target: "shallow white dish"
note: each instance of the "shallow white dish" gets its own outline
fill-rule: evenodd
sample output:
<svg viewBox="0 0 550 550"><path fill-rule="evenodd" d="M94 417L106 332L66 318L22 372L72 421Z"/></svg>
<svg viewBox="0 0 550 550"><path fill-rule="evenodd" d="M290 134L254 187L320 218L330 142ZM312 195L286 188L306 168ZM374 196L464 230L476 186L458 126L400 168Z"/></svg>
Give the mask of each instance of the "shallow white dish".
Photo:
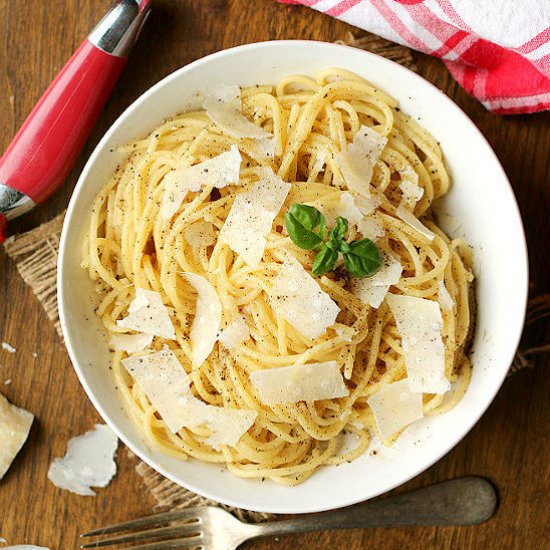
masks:
<svg viewBox="0 0 550 550"><path fill-rule="evenodd" d="M199 60L173 73L136 100L113 125L98 145L85 167L74 192L66 216L60 244L58 288L59 312L66 345L79 378L96 409L129 448L147 463L173 481L195 492L220 502L252 510L277 513L299 513L320 511L349 505L381 494L407 481L433 464L461 440L488 407L504 380L521 334L527 295L527 255L521 219L509 182L493 151L477 128L449 98L416 74L386 59L349 47L317 42L297 41L280 41L253 44L222 51ZM106 337L93 311L92 284L80 263L81 244L93 199L121 159L112 149L133 139L144 136L165 118L194 106L199 107L198 94L209 91L218 84L240 84L273 83L291 73L313 74L327 65L341 67L357 73L398 99L402 110L418 119L440 142L453 182L453 189L438 207L461 222L460 232L473 247L476 261L478 312L473 347L473 377L467 392L458 406L444 415L426 418L407 429L390 450L379 446L376 455L368 453L353 463L322 469L301 485L291 488L234 477L219 466L191 460L182 462L151 450L125 412L109 370L109 354Z"/></svg>

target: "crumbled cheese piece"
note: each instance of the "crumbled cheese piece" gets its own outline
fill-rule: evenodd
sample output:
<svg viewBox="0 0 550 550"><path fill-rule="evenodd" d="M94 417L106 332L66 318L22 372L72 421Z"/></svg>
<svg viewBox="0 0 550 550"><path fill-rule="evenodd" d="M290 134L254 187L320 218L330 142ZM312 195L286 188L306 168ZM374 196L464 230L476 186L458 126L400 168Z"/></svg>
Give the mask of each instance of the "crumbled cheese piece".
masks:
<svg viewBox="0 0 550 550"><path fill-rule="evenodd" d="M378 430L382 439L387 439L403 429L411 423L423 417L422 393L412 392L409 387L409 383L406 378L397 382L385 385L376 393L366 401L373 412Z"/></svg>
<svg viewBox="0 0 550 550"><path fill-rule="evenodd" d="M217 340L221 324L221 320L222 306L216 291L207 279L202 276L189 272L182 273L198 294L195 316L191 329L190 336L192 347L192 358L194 368L198 368L208 357L212 350Z"/></svg>
<svg viewBox="0 0 550 550"><path fill-rule="evenodd" d="M106 425L96 424L95 429L81 436L73 438L68 442L66 455L62 458L58 458L53 461L48 471L48 477L53 484L58 487L80 495L92 496L96 494L90 487L106 487L116 473L117 467L114 459L118 445L117 435Z"/></svg>
<svg viewBox="0 0 550 550"><path fill-rule="evenodd" d="M441 331L443 323L439 304L435 301L421 298L389 294L386 299L394 317L398 331L401 336L403 352L411 391L416 392L440 394L444 393L450 389L450 383L445 374L444 344L442 340Z"/></svg>
<svg viewBox="0 0 550 550"><path fill-rule="evenodd" d="M275 156L276 148L276 142L275 138L271 137L260 138L252 139L249 144L249 153L254 159L258 161L262 161L273 160Z"/></svg>
<svg viewBox="0 0 550 550"><path fill-rule="evenodd" d="M218 89L216 94L206 98L203 104L207 115L223 132L237 139L250 138L265 138L269 137L269 133L259 126L248 120L241 112L242 106L239 86L223 86Z"/></svg>
<svg viewBox="0 0 550 550"><path fill-rule="evenodd" d="M189 391L190 379L183 367L171 349L165 349L157 352L139 356L135 355L122 361L125 368L134 379L163 419L170 430L174 433L178 432L182 427L184 422L182 418L184 416L181 398Z"/></svg>
<svg viewBox="0 0 550 550"><path fill-rule="evenodd" d="M341 151L335 157L337 163L343 175L345 182L349 189L361 195L368 197L370 194L369 185L372 178L374 167L387 143L387 139L374 130L368 127L363 125L354 137L353 142L347 145L347 149Z"/></svg>
<svg viewBox="0 0 550 550"><path fill-rule="evenodd" d="M128 309L128 316L121 320L117 320L117 325L122 327L168 339L175 339L176 337L173 325L166 307L163 303L160 293L140 288L136 288L136 294L135 298L131 303Z"/></svg>
<svg viewBox="0 0 550 550"><path fill-rule="evenodd" d="M409 210L402 205L399 205L396 212L398 217L418 232L424 236L430 241L435 237L435 234L429 229Z"/></svg>
<svg viewBox="0 0 550 550"><path fill-rule="evenodd" d="M272 405L286 403L294 403L300 401L311 401L344 397L349 394L338 365L336 361L327 361L329 362L274 368L256 371L250 374L250 380L257 392L260 401L267 405Z"/></svg>
<svg viewBox="0 0 550 550"><path fill-rule="evenodd" d="M280 271L273 284L270 294L271 304L276 313L282 317L303 335L311 339L317 338L326 332L327 328L333 325L340 310L337 305L295 258L289 257L282 266Z"/></svg>
<svg viewBox="0 0 550 550"><path fill-rule="evenodd" d="M402 266L400 262L390 254L380 250L382 262L382 265L379 271L371 277L360 279L352 279L351 285L352 291L361 301L376 309L381 305L390 287L398 283L402 272Z"/></svg>
<svg viewBox="0 0 550 550"><path fill-rule="evenodd" d="M190 167L171 171L164 178L165 188L160 213L164 219L169 219L177 212L188 192L197 192L204 186L222 188L239 182L241 162L242 158L236 145L232 145L229 151L220 154L215 157Z"/></svg>
<svg viewBox="0 0 550 550"><path fill-rule="evenodd" d="M358 231L362 234L363 238L367 238L373 241L377 240L384 236L384 230L376 221L373 216L365 216L357 225Z"/></svg>
<svg viewBox="0 0 550 550"><path fill-rule="evenodd" d="M438 300L440 304L443 311L452 311L454 306L454 302L452 298L445 285L444 280L440 280L439 285Z"/></svg>
<svg viewBox="0 0 550 550"><path fill-rule="evenodd" d="M266 237L271 230L273 222L280 210L287 196L291 186L280 178L269 168L260 169L260 180L249 190L240 194L236 197L219 236L220 240L225 243L251 267L256 267L262 259L266 243Z"/></svg>
<svg viewBox="0 0 550 550"><path fill-rule="evenodd" d="M325 164L328 151L328 146L324 146L316 151L315 160L312 168L312 172L316 173L321 172Z"/></svg>
<svg viewBox="0 0 550 550"><path fill-rule="evenodd" d="M111 337L111 343L114 349L124 351L128 353L134 353L142 350L148 347L152 343L154 336L151 334L142 333L138 334L119 334L113 333Z"/></svg>
<svg viewBox="0 0 550 550"><path fill-rule="evenodd" d="M207 247L215 243L216 239L213 223L205 221L199 221L186 227L184 231L184 235L187 242L192 247L194 256L198 258L198 251L201 246Z"/></svg>
<svg viewBox="0 0 550 550"><path fill-rule="evenodd" d="M18 453L27 439L34 417L30 412L10 404L4 396L0 394L0 481L5 474Z"/></svg>
<svg viewBox="0 0 550 550"><path fill-rule="evenodd" d="M123 365L136 381L173 433L177 433L184 426L191 428L206 424L211 431L211 435L207 442L214 448L219 448L219 445L235 445L243 434L247 431L254 421L257 415L256 411L215 407L204 403L192 395L190 388L190 379L174 354L171 350L167 349L159 352L141 356L136 356L123 360Z"/></svg>
<svg viewBox="0 0 550 550"><path fill-rule="evenodd" d="M6 342L2 342L2 349L7 351L10 353L14 353L17 351L16 348L15 348L8 343Z"/></svg>
<svg viewBox="0 0 550 550"><path fill-rule="evenodd" d="M250 335L249 329L244 318L242 316L238 316L222 331L219 337L219 340L229 351L242 342L248 339Z"/></svg>
<svg viewBox="0 0 550 550"><path fill-rule="evenodd" d="M400 171L401 180L399 187L402 193L403 201L407 206L412 207L421 199L425 190L418 185L419 180L418 175L410 165L407 165L406 168Z"/></svg>
<svg viewBox="0 0 550 550"><path fill-rule="evenodd" d="M349 226L355 225L362 220L363 214L357 204L356 199L351 193L345 192L341 194L339 204L336 208L326 209L324 212L327 226L330 228L334 226L336 222L336 218L340 216L344 218L348 221Z"/></svg>
<svg viewBox="0 0 550 550"><path fill-rule="evenodd" d="M367 216L371 214L380 206L381 202L378 196L374 195L367 197L358 195L354 197L355 199L355 203L363 215L363 216Z"/></svg>

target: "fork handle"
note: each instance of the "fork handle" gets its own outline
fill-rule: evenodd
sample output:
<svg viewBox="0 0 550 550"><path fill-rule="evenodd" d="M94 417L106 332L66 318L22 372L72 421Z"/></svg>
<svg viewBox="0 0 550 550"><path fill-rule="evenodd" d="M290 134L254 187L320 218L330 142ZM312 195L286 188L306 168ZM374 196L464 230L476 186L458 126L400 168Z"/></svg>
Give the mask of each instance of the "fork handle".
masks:
<svg viewBox="0 0 550 550"><path fill-rule="evenodd" d="M432 526L466 525L480 523L490 518L495 510L497 503L497 496L493 485L483 478L470 476L447 481L401 494L334 511L315 514L304 517L259 524L258 537L326 530L377 527Z"/></svg>

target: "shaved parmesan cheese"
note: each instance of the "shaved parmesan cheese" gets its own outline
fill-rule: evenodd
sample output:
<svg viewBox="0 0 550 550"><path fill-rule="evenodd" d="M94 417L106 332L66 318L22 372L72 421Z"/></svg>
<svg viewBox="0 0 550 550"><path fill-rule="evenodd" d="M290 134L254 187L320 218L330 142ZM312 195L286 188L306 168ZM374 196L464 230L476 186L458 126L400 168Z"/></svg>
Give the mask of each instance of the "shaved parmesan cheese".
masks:
<svg viewBox="0 0 550 550"><path fill-rule="evenodd" d="M315 280L302 266L295 258L287 258L273 284L270 294L271 304L276 313L285 319L297 330L305 336L311 339L316 338L325 333L327 328L333 325L340 310L336 303L321 288Z"/></svg>
<svg viewBox="0 0 550 550"><path fill-rule="evenodd" d="M350 226L355 225L363 218L363 214L358 207L354 196L351 193L345 192L340 195L340 203L336 208L326 209L324 213L326 221L328 227L331 227L335 225L337 217L340 216L346 219Z"/></svg>
<svg viewBox="0 0 550 550"><path fill-rule="evenodd" d="M340 152L335 156L336 161L343 175L345 182L349 189L359 194L367 197L370 195L369 186L373 173L374 167L387 143L387 139L374 130L366 126L362 125L354 138L352 143L347 145L347 149Z"/></svg>
<svg viewBox="0 0 550 550"><path fill-rule="evenodd" d="M208 357L214 347L220 329L222 308L221 303L214 288L207 279L199 275L189 272L182 273L198 294L196 309L190 335L192 346L192 358L194 368L198 368Z"/></svg>
<svg viewBox="0 0 550 550"><path fill-rule="evenodd" d="M271 137L267 137L265 138L257 138L250 141L249 146L249 153L255 160L260 161L273 160L275 156L276 148L276 143L275 138Z"/></svg>
<svg viewBox="0 0 550 550"><path fill-rule="evenodd" d="M152 342L154 337L152 334L140 333L142 334L115 334L117 333L111 335L111 343L115 350L121 350L131 354L142 350L149 346Z"/></svg>
<svg viewBox="0 0 550 550"><path fill-rule="evenodd" d="M160 210L161 216L165 219L171 218L179 209L188 192L198 192L203 186L221 188L239 182L240 168L242 158L236 145L232 145L230 150L193 166L171 171L164 178L165 189Z"/></svg>
<svg viewBox="0 0 550 550"><path fill-rule="evenodd" d="M454 302L445 285L444 280L440 280L439 285L438 300L440 304L443 311L452 311L454 306Z"/></svg>
<svg viewBox="0 0 550 550"><path fill-rule="evenodd" d="M131 303L128 309L128 316L121 320L117 320L117 325L122 327L157 336L167 339L175 339L176 337L173 325L166 307L163 303L160 293L140 288L136 288L136 297Z"/></svg>
<svg viewBox="0 0 550 550"><path fill-rule="evenodd" d="M249 338L250 334L249 329L243 317L239 316L231 322L221 333L218 340L228 349L230 350L245 340Z"/></svg>
<svg viewBox="0 0 550 550"><path fill-rule="evenodd" d="M352 291L361 301L377 309L383 301L390 287L398 283L402 272L402 267L399 261L391 255L380 249L382 265L379 271L371 277L360 279L352 279L351 285Z"/></svg>
<svg viewBox="0 0 550 550"><path fill-rule="evenodd" d="M445 374L444 347L441 334L441 330L443 323L439 305L436 301L420 298L389 294L386 299L394 317L398 331L401 335L403 352L411 391L416 392L440 394L444 393L450 389L450 383Z"/></svg>
<svg viewBox="0 0 550 550"><path fill-rule="evenodd" d="M259 126L248 120L241 112L242 107L240 93L240 88L237 86L223 86L218 90L217 94L206 98L203 105L209 118L225 133L237 139L250 138L265 138L269 137L269 133Z"/></svg>
<svg viewBox="0 0 550 550"><path fill-rule="evenodd" d="M399 187L402 193L404 203L408 206L414 206L422 197L425 191L418 184L418 174L408 164L404 170L400 171L401 181Z"/></svg>
<svg viewBox="0 0 550 550"><path fill-rule="evenodd" d="M7 351L10 353L14 353L17 351L16 348L15 348L8 343L6 342L2 342L2 349Z"/></svg>
<svg viewBox="0 0 550 550"><path fill-rule="evenodd" d="M375 241L384 236L384 230L376 221L372 216L369 216L364 218L357 224L357 228L364 238L367 238L373 241Z"/></svg>
<svg viewBox="0 0 550 550"><path fill-rule="evenodd" d="M366 401L373 412L378 430L382 439L387 439L403 429L411 423L423 417L422 393L412 392L409 387L409 383L406 378L397 382L385 385L376 393Z"/></svg>
<svg viewBox="0 0 550 550"><path fill-rule="evenodd" d="M257 392L260 401L267 405L272 405L286 403L294 403L300 401L311 401L344 397L349 394L338 365L336 361L330 361L323 363L316 363L268 369L250 373L250 380Z"/></svg>
<svg viewBox="0 0 550 550"><path fill-rule="evenodd" d="M240 194L236 197L219 236L220 240L224 242L248 264L252 267L256 267L262 259L266 242L265 238L271 230L274 219L280 210L287 196L291 186L280 178L269 168L265 168L260 171L261 179L249 190Z"/></svg>
<svg viewBox="0 0 550 550"><path fill-rule="evenodd" d="M34 417L30 412L10 404L4 396L0 393L0 480L3 478L16 456L19 452L27 439Z"/></svg>
<svg viewBox="0 0 550 550"><path fill-rule="evenodd" d="M123 360L123 365L136 381L173 433L177 433L184 426L190 428L196 427L206 424L211 431L211 435L207 442L216 449L221 445L235 445L243 434L247 431L254 421L257 415L256 411L215 407L204 403L192 395L190 388L190 379L175 355L171 350L168 349L142 356L136 356Z"/></svg>
<svg viewBox="0 0 550 550"><path fill-rule="evenodd" d="M106 425L96 424L95 429L81 436L71 439L68 443L66 455L62 458L58 458L53 461L48 471L48 477L55 486L83 496L95 496L95 492L90 487L106 487L116 473L117 469L114 458L118 445L117 435Z"/></svg>
<svg viewBox="0 0 550 550"><path fill-rule="evenodd" d="M321 172L325 164L328 151L328 145L317 150L314 163L311 172L316 173Z"/></svg>
<svg viewBox="0 0 550 550"><path fill-rule="evenodd" d="M371 214L381 205L381 200L375 195L367 197L363 196L355 196L355 203L358 207L364 217Z"/></svg>
<svg viewBox="0 0 550 550"><path fill-rule="evenodd" d="M186 227L184 231L184 235L187 242L192 247L194 256L198 259L198 251L201 246L207 247L215 243L216 238L213 224L206 221L199 221Z"/></svg>
<svg viewBox="0 0 550 550"><path fill-rule="evenodd" d="M180 430L184 423L183 405L180 399L189 391L190 379L183 367L171 349L165 349L157 352L139 356L135 355L122 361L125 368L134 379L163 419L173 434Z"/></svg>
<svg viewBox="0 0 550 550"><path fill-rule="evenodd" d="M409 210L402 205L399 205L396 212L398 217L418 232L425 236L430 242L436 235L430 230Z"/></svg>

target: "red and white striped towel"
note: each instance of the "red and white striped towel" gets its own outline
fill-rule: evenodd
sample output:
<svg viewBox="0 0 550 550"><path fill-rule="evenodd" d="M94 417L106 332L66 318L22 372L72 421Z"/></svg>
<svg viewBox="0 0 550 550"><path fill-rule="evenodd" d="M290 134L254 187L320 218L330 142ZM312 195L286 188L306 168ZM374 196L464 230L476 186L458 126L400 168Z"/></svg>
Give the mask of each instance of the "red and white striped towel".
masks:
<svg viewBox="0 0 550 550"><path fill-rule="evenodd" d="M284 3L305 5L388 39L443 59L454 78L471 94L481 101L485 107L499 114L531 113L550 109L550 0L278 0Z"/></svg>

